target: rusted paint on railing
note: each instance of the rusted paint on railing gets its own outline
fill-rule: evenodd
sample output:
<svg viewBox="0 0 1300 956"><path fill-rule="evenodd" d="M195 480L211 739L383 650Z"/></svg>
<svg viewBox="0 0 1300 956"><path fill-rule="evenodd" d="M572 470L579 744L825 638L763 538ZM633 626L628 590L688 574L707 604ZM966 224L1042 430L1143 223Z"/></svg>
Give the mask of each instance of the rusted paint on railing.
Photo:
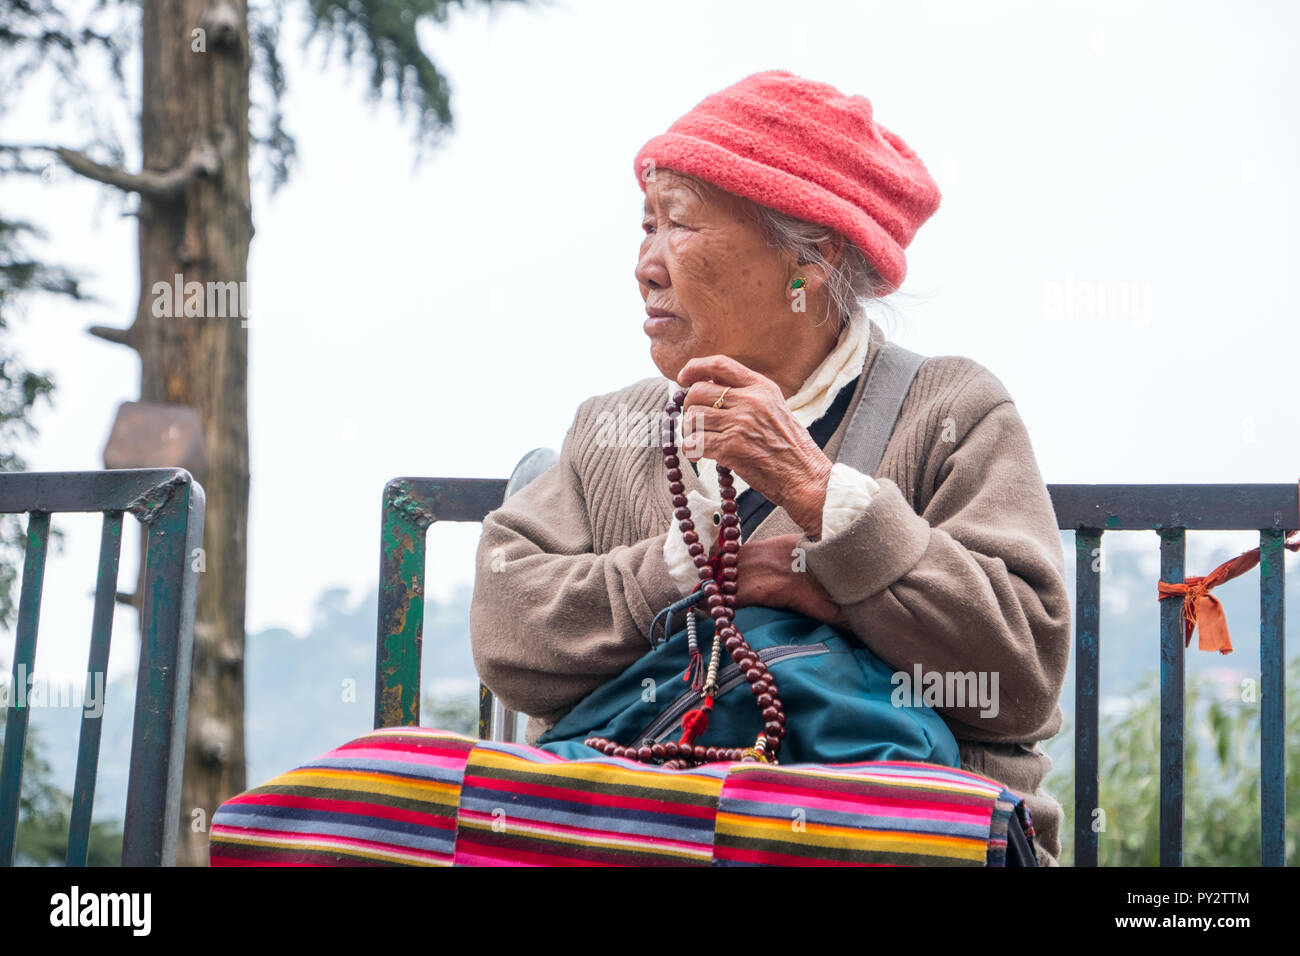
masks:
<svg viewBox="0 0 1300 956"><path fill-rule="evenodd" d="M507 481L498 479L394 478L384 489L381 514L381 542L374 727L418 726L420 702L420 675L426 570L426 540L428 528L437 520L478 521L501 503Z"/></svg>

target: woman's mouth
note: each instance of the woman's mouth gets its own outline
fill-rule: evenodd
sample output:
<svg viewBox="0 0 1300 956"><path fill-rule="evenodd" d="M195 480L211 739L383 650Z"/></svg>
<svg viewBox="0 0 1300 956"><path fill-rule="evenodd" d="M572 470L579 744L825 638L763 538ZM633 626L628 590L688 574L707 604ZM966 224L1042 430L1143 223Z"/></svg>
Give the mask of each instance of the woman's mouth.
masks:
<svg viewBox="0 0 1300 956"><path fill-rule="evenodd" d="M643 329L647 335L652 336L678 321L680 317L662 310L653 310L647 309L647 318L643 324Z"/></svg>

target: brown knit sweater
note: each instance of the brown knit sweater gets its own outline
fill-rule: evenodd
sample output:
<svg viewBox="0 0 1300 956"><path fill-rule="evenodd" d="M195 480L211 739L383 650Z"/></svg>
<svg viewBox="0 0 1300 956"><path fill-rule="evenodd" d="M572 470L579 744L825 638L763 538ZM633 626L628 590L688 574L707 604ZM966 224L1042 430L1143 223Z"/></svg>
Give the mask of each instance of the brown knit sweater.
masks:
<svg viewBox="0 0 1300 956"><path fill-rule="evenodd" d="M1062 718L1058 703L1070 648L1070 615L1060 534L1024 423L1003 385L990 371L967 357L929 357L914 379L876 477L881 489L849 527L821 541L803 537L807 568L845 611L854 633L886 663L904 673L997 673L997 715L981 716L979 704L936 708L957 737L963 767L999 781L1024 796L1035 823L1039 863L1057 865L1062 807L1039 786L1052 761L1036 745L1058 733ZM657 376L582 402L564 440L559 461L484 518L470 621L474 660L482 681L508 706L531 716L525 737L532 743L582 698L648 652L651 619L681 593L663 561L663 543L674 518L655 427L634 428L639 415L656 422L668 397L669 380ZM777 506L747 540L801 532L785 510ZM872 321L870 350L850 408L855 407L885 334ZM849 418L847 414L823 450L835 461ZM693 470L682 469L687 489L701 487Z"/></svg>

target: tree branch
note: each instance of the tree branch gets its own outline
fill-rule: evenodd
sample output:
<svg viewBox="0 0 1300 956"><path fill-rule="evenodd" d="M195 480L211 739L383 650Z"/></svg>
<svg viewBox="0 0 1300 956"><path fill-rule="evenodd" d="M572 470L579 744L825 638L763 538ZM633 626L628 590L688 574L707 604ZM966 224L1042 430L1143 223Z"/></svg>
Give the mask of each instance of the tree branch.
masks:
<svg viewBox="0 0 1300 956"><path fill-rule="evenodd" d="M174 199L182 194L190 182L200 175L215 175L220 169L220 159L216 151L209 146L197 146L181 165L165 172L145 171L135 173L98 163L79 151L56 146L53 150L70 169L84 177L156 200Z"/></svg>
<svg viewBox="0 0 1300 956"><path fill-rule="evenodd" d="M126 329L102 326L92 326L87 329L87 333L113 343L124 345L135 348L134 324Z"/></svg>

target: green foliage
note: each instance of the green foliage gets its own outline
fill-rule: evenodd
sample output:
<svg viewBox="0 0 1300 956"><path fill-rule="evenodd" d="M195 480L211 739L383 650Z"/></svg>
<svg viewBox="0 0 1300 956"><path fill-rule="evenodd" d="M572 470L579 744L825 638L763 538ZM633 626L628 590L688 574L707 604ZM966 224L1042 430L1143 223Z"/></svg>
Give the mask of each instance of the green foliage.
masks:
<svg viewBox="0 0 1300 956"><path fill-rule="evenodd" d="M92 50L104 56L108 70L117 88L125 94L126 85L124 64L129 48L129 35L120 28L119 4L101 0L88 7L82 5L78 8L79 22L74 22L68 15L70 5L56 0L0 0L0 50L6 62L6 83L0 86L0 107L7 96L15 94L31 75L46 67L52 69L66 89L88 94L92 89L84 84L79 76L85 51Z"/></svg>
<svg viewBox="0 0 1300 956"><path fill-rule="evenodd" d="M17 303L18 298L26 293L41 292L60 295L79 301L86 301L91 298L81 287L78 277L61 267L51 266L34 259L25 247L24 238L44 239L44 235L33 224L0 218L0 329L4 328L5 317Z"/></svg>
<svg viewBox="0 0 1300 956"><path fill-rule="evenodd" d="M288 181L292 164L296 156L296 142L286 128L282 106L283 97L287 89L287 78L279 53L280 35L283 13L283 0L272 0L265 6L249 5L249 27L250 45L254 53L252 76L262 87L250 99L250 141L264 151L270 175L270 190L275 192Z"/></svg>
<svg viewBox="0 0 1300 956"><path fill-rule="evenodd" d="M16 865L55 866L63 865L66 859L68 834L72 803L71 796L57 787L51 780L52 771L49 762L43 757L35 728L29 726L24 751L24 767L20 800L20 812L15 859ZM88 866L116 866L120 864L123 832L114 824L93 822L86 861ZM4 728L0 714L0 731Z"/></svg>
<svg viewBox="0 0 1300 956"><path fill-rule="evenodd" d="M1261 852L1260 795L1260 699L1257 684L1252 695L1239 686L1223 690L1204 674L1190 676L1186 688L1185 751L1184 863L1189 866L1258 866ZM1152 675L1134 690L1125 711L1103 715L1100 730L1100 802L1104 815L1093 822L1099 829L1099 866L1157 866L1159 862L1159 728L1160 706L1158 675ZM1062 864L1072 863L1074 769L1072 760L1059 762L1043 784L1066 808L1062 827ZM1286 786L1286 865L1297 864L1297 831L1300 826L1300 773L1290 766ZM1285 740L1300 741L1300 657L1288 662Z"/></svg>
<svg viewBox="0 0 1300 956"><path fill-rule="evenodd" d="M420 137L435 140L446 130L451 130L450 89L447 80L423 51L417 33L418 21L427 18L439 24L446 22L452 7L466 7L466 0L309 0L310 21L313 35L320 33L329 38L338 37L343 41L345 58L350 64L359 46L364 48L369 69L371 94L378 99L387 84L391 83L395 100L402 110L413 109L417 115ZM495 0L499 3L521 0Z"/></svg>
<svg viewBox="0 0 1300 956"><path fill-rule="evenodd" d="M96 150L105 165L122 167L127 154L116 131L104 119L101 76L107 71L122 102L129 98L123 66L128 54L140 44L140 4L103 0L80 6L57 0L0 0L0 54L6 59L8 81L0 87L0 110L37 72L48 71L56 81L55 112L71 106L88 135L82 151ZM421 46L418 29L421 19L444 25L454 7L467 8L469 0L306 0L305 10L312 35L342 41L345 60L350 64L359 51L363 53L373 99L391 95L403 115L415 113L418 145L435 144L452 126L449 83ZM246 13L251 56L250 139L262 152L273 192L287 182L296 154L296 142L286 126L281 104L289 83L279 53L285 0L251 0ZM35 174L46 164L47 146L0 144L0 170ZM476 0L483 5L521 3L526 0Z"/></svg>
<svg viewBox="0 0 1300 956"><path fill-rule="evenodd" d="M30 224L0 219L0 472L25 470L27 464L15 451L19 441L37 434L30 418L39 400L50 402L55 385L49 375L28 369L10 349L7 341L8 317L20 304L23 296L34 293L59 295L78 301L90 298L81 288L78 278L63 268L39 262L27 250L23 241L25 236L40 238L40 233ZM17 515L0 515L0 629L10 628L16 616L16 604L13 597L27 540L22 519ZM61 534L56 530L50 537L61 543Z"/></svg>

